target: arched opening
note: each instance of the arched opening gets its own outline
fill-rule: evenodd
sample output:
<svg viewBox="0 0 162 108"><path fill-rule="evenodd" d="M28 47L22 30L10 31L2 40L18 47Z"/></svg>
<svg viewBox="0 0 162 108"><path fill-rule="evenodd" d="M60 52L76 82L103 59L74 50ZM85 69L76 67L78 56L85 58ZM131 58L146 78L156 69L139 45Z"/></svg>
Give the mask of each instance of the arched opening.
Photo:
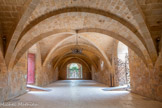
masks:
<svg viewBox="0 0 162 108"><path fill-rule="evenodd" d="M129 64L129 60L128 51L128 47L126 45L119 41L118 43L117 50L117 55L116 64L117 62L116 66L117 64L116 68L116 72L118 77L118 83L120 86L127 85L129 88L130 86L130 79Z"/></svg>
<svg viewBox="0 0 162 108"><path fill-rule="evenodd" d="M82 65L78 63L70 63L72 64L68 64L67 67L67 79L81 79L83 75L82 74Z"/></svg>

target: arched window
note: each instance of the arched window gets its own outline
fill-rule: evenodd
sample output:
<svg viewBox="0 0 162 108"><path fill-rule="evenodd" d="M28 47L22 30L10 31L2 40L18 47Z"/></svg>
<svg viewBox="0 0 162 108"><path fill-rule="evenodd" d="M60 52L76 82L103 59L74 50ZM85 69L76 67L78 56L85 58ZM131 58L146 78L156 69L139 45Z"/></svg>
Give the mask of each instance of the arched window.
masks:
<svg viewBox="0 0 162 108"><path fill-rule="evenodd" d="M80 64L76 63L72 63L68 65L67 68L67 78L82 78L82 66Z"/></svg>

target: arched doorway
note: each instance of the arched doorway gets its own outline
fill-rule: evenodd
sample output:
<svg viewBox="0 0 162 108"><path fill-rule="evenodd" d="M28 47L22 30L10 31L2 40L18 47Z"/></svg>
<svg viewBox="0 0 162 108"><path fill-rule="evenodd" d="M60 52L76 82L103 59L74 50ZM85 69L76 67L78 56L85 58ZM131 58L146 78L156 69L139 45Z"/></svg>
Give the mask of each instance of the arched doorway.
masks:
<svg viewBox="0 0 162 108"><path fill-rule="evenodd" d="M128 47L126 45L119 41L118 43L117 52L117 57L116 64L117 62L116 66L117 64L116 71L118 77L118 81L119 85L128 85L126 86L130 87L130 79L129 64L129 60L128 51Z"/></svg>
<svg viewBox="0 0 162 108"><path fill-rule="evenodd" d="M67 67L67 79L78 79L82 78L82 65L78 63L70 63L72 64L68 64Z"/></svg>

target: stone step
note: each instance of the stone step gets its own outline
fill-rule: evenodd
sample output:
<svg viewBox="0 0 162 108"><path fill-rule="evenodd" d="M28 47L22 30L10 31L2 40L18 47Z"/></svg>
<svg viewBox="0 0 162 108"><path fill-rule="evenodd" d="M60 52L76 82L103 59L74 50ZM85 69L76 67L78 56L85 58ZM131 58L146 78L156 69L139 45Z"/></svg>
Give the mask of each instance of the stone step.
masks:
<svg viewBox="0 0 162 108"><path fill-rule="evenodd" d="M32 85L27 85L27 89L30 91L51 91L51 89L41 87Z"/></svg>
<svg viewBox="0 0 162 108"><path fill-rule="evenodd" d="M108 91L121 90L127 90L128 86L127 88L127 85L122 86L112 87L101 89L104 91Z"/></svg>

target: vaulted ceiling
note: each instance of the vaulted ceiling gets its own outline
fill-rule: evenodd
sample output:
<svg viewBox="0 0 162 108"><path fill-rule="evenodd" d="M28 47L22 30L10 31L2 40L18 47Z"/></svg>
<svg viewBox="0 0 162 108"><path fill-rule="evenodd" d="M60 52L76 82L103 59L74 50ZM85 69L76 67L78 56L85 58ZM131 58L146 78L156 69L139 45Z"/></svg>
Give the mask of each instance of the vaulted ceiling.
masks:
<svg viewBox="0 0 162 108"><path fill-rule="evenodd" d="M149 63L154 64L158 58L158 54L157 50L158 48L158 44L156 40L162 36L162 0L63 0L65 1L59 0L0 0L0 31L2 38L6 37L6 43L3 43L5 50L2 52L5 57L5 61L8 67L13 67L26 51L34 52L38 45L40 50L43 65L51 61L55 62L54 59L63 58L68 55L73 47L75 46L76 40L76 35L80 36L79 37L79 45L83 48L83 52L85 57L89 58L92 63L98 57L104 59L108 65L112 65L109 60L111 55L112 47L114 40L118 40L124 43L138 55L147 64ZM84 59L84 56L80 57L79 57Z"/></svg>

